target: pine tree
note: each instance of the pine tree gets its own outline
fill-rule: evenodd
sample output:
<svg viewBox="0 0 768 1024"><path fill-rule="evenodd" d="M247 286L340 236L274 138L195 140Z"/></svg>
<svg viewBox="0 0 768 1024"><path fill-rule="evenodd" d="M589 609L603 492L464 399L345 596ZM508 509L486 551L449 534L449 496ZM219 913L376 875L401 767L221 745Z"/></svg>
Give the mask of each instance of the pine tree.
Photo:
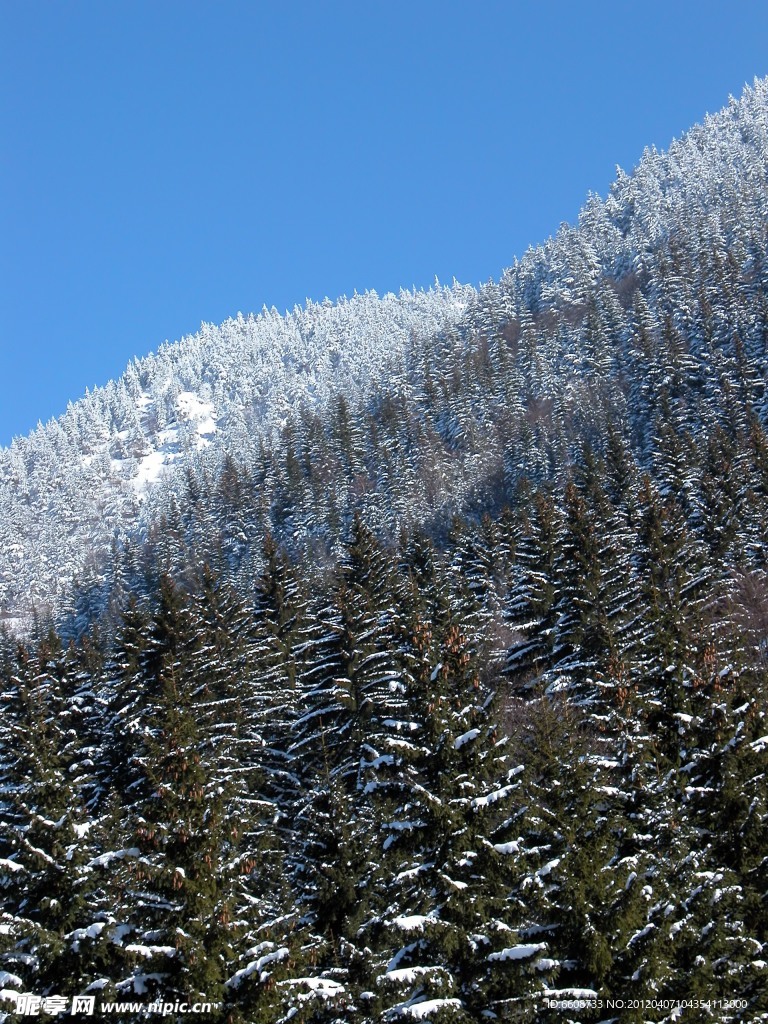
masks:
<svg viewBox="0 0 768 1024"><path fill-rule="evenodd" d="M555 568L561 536L560 516L552 497L537 490L533 495L531 512L523 512L521 516L520 534L516 547L516 564L509 595L508 620L521 634L519 641L510 649L507 671L518 683L525 684L541 675L552 663L555 638L555 627L558 617L556 606L559 594L555 577Z"/></svg>
<svg viewBox="0 0 768 1024"><path fill-rule="evenodd" d="M225 864L233 854L232 834L224 815L225 801L221 786L215 785L202 754L203 743L196 723L191 686L177 660L158 666L163 691L143 737L137 761L144 774L143 797L132 811L138 856L131 864L131 892L126 896L132 905L131 924L137 941L127 948L137 956L133 985L137 992L157 974L161 993L179 998L220 999L231 954L231 911Z"/></svg>
<svg viewBox="0 0 768 1024"><path fill-rule="evenodd" d="M83 894L88 862L88 826L85 799L90 776L77 732L72 726L72 664L55 634L50 633L33 653L19 646L12 677L6 681L2 752L5 808L0 828L3 874L3 912L12 923L3 938L3 960L23 976L28 990L47 992L71 991L79 975L79 964L67 940L68 932L87 921L89 911Z"/></svg>

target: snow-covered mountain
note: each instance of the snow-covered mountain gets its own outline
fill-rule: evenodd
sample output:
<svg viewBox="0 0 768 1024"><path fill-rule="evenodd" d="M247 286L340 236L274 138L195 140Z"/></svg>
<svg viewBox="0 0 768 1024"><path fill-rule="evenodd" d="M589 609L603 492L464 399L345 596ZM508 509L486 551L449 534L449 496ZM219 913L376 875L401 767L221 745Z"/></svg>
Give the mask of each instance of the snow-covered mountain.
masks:
<svg viewBox="0 0 768 1024"><path fill-rule="evenodd" d="M226 451L245 459L262 444L269 446L288 417L304 407L320 412L339 393L353 404L373 388L405 378L413 351L424 344L434 372L440 375L440 341L448 334L491 333L500 322L543 314L543 310L578 310L601 282L615 281L614 293L628 290L658 257L659 248L673 244L707 245L711 258L741 262L744 273L761 274L755 251L766 220L766 84L758 81L741 99L692 130L665 154L647 151L634 175L620 173L606 201L591 198L576 227L564 228L544 246L532 250L499 281L479 291L461 286L378 298L373 292L334 304L327 301L282 316L273 310L211 326L130 365L122 377L71 405L65 414L0 452L0 615L27 618L34 607L52 610L64 604L74 578L102 563L115 539L145 524L151 487L198 459L213 467ZM546 399L577 385L578 365L572 378L562 370L579 357L580 332L562 330L543 353ZM677 291L674 320L683 328L694 289L712 285L684 280L670 282Z"/></svg>
<svg viewBox="0 0 768 1024"><path fill-rule="evenodd" d="M755 291L765 275L764 238L768 212L766 82L758 81L743 96L674 143L666 154L648 150L632 176L620 171L606 201L591 197L575 226L565 228L478 292L464 285L379 298L372 293L333 303L310 304L283 317L273 310L211 326L130 365L122 377L71 405L65 414L0 452L0 616L28 618L33 609L56 611L67 605L73 577L97 576L116 538L144 531L166 499L156 493L161 482L180 494L184 472L194 465L215 475L226 452L246 466L285 447L287 430L306 442L306 414L322 415L338 395L354 408L375 393L402 400L433 436L429 457L396 462L408 501L397 510L381 500L379 470L370 469L368 511L390 530L411 513L420 519L461 507L495 474L514 476L514 466L547 459L521 431L520 413L532 402L551 404L565 417L588 417L596 385L595 366L626 374L627 359L590 335L585 312L597 302L616 323L610 345L628 344L634 325L625 300L635 292L654 307L663 287L668 326L689 338L690 354L705 376L722 354L706 352L695 309L703 295L712 307L715 334L743 336L753 348L761 331L753 304L731 308L714 275L735 266L740 288ZM498 361L492 342L505 333L504 359L513 356L511 393L446 396L449 380L466 373L466 359ZM628 406L624 390L613 388L614 415L650 430L648 409ZM757 365L753 401L764 410L765 368ZM670 263L679 251L687 255L691 273L683 278ZM648 351L648 381L661 372ZM315 527L299 522L294 532L304 535ZM432 377L445 392L437 402ZM349 511L348 487L340 503Z"/></svg>
<svg viewBox="0 0 768 1024"><path fill-rule="evenodd" d="M205 453L204 463L214 468L227 451L243 456L271 443L288 416L303 408L321 412L336 393L354 402L379 382L402 372L413 344L456 327L475 292L470 288L457 285L379 297L372 292L337 302L310 303L283 316L273 310L229 320L220 326L203 325L200 331L131 364L121 378L71 404L66 413L0 451L0 616L26 621L34 608L51 612L65 603L75 577L104 561L115 538L126 535L146 523L148 495L159 481L172 479Z"/></svg>

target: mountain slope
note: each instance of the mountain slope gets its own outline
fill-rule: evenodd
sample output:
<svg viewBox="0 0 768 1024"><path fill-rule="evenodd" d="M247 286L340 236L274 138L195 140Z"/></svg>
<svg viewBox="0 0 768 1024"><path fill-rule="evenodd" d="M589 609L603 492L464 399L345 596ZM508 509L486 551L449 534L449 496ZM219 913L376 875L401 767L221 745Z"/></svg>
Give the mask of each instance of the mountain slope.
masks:
<svg viewBox="0 0 768 1024"><path fill-rule="evenodd" d="M21 536L42 538L36 559L65 594L67 566L80 566L80 582L56 609L59 631L39 621L22 645L0 630L0 961L6 1002L26 991L218 1002L207 1018L227 1024L525 1021L548 1024L574 1011L582 1022L699 1020L768 1021L768 718L768 514L766 180L768 85L762 83L616 184L610 196L485 288L345 303L210 331L148 361L150 369L87 402L68 463L94 482L92 517L69 551L61 538L83 525L53 520L65 499L47 429L5 456L27 453L34 490L6 493ZM338 315L353 339L329 351ZM296 342L264 350L268 326ZM95 514L120 527L111 551ZM106 486L113 459L124 476Z"/></svg>
<svg viewBox="0 0 768 1024"><path fill-rule="evenodd" d="M667 155L648 151L633 176L620 174L606 202L591 198L576 227L563 228L551 242L530 252L495 284L396 297L361 296L337 305L311 305L282 319L274 311L213 327L132 365L122 378L73 405L64 416L0 453L0 552L0 608L5 615L28 616L33 605L53 609L65 599L73 575L99 571L114 539L147 522L148 509L140 509L149 484L188 463L204 463L215 472L225 450L248 465L258 458L259 444L280 451L279 427L302 431L300 409L322 414L334 394L355 406L374 391L406 405L434 436L429 470L398 462L398 478L416 490L409 510L422 520L438 506L447 514L493 474L510 476L511 464L552 460L531 446L524 420L536 436L551 428L535 407L570 421L600 420L606 403L615 421L631 421L635 439L647 450L660 382L657 351L639 352L631 340L642 312L632 297L640 296L669 331L685 339L689 376L714 387L712 359L723 362L733 338L740 337L752 362L751 399L756 412L764 414L765 368L754 363L765 344L754 301L765 276L766 83L758 82L743 97L672 145ZM483 362L498 375L501 359L513 362L502 392L490 393L477 375ZM702 393L680 413L687 426L707 415ZM462 388L473 373L475 393L458 402L446 393L452 376ZM405 510L380 508L381 525L395 529ZM615 387L616 377L644 376L631 384L642 396ZM738 272L731 290L718 288L718 275ZM610 332L604 340L594 335L607 317ZM294 526L299 534L317 527L306 523ZM706 313L713 327L704 331L700 318Z"/></svg>
<svg viewBox="0 0 768 1024"><path fill-rule="evenodd" d="M241 315L217 328L206 324L199 333L130 365L124 376L69 406L68 412L0 453L0 613L27 620L34 606L52 612L71 590L73 576L107 558L113 538L128 533L145 521L141 506L150 486L188 464L191 455L209 446L220 459L224 451L243 451L269 443L287 415L301 406L321 411L337 391L352 399L365 393L376 379L400 372L413 338L445 331L461 316L472 289L457 287L378 298L373 292L334 304L310 304L283 317L274 310L246 318Z"/></svg>

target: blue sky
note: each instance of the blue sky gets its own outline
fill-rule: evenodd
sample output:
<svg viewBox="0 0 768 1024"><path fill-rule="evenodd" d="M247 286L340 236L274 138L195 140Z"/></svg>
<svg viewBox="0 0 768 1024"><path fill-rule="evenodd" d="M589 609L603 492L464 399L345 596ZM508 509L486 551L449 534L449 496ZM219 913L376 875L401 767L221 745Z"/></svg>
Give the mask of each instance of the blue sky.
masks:
<svg viewBox="0 0 768 1024"><path fill-rule="evenodd" d="M768 69L768 6L761 2L603 3L423 0L149 0L0 0L0 445L64 410L68 400L120 373L129 359L229 315L373 288L379 292L455 278L472 284L497 276L514 258L576 216L589 191L605 194L619 164L629 171L648 144L661 148Z"/></svg>

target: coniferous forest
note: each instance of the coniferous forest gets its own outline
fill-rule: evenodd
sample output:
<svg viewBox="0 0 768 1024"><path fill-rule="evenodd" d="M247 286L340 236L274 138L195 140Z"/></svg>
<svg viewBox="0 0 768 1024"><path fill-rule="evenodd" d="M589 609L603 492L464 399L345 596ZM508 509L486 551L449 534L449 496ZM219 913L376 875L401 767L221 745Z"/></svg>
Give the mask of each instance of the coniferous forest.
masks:
<svg viewBox="0 0 768 1024"><path fill-rule="evenodd" d="M620 173L607 199L590 198L579 219L485 286L312 304L291 314L236 318L133 363L121 380L89 394L64 415L0 453L0 700L0 987L9 1021L19 994L97 994L100 1000L215 1001L216 1011L167 1017L232 1024L517 1021L768 1021L768 81L759 81L664 152L648 151L633 174Z"/></svg>

